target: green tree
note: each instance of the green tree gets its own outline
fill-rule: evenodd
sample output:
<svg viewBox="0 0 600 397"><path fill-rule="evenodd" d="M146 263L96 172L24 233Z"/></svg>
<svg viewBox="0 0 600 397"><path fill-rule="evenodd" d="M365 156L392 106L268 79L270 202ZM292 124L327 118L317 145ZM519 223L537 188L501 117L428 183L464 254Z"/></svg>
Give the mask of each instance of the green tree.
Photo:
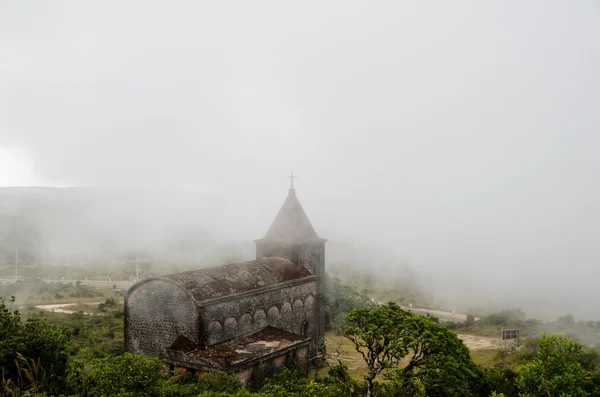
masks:
<svg viewBox="0 0 600 397"><path fill-rule="evenodd" d="M355 309L350 312L347 318L349 325L344 335L353 342L357 351L361 354L367 366L367 396L373 395L373 382L382 371L388 372L388 377L406 386L415 387L417 378L423 384L428 396L474 396L489 393L489 388L482 369L471 360L467 347L460 341L455 333L424 316L419 316L403 310L395 302L373 309L365 308ZM403 368L399 368L400 361L405 359L409 363Z"/></svg>
<svg viewBox="0 0 600 397"><path fill-rule="evenodd" d="M522 326L525 321L525 314L522 310L517 308L518 309L513 309L505 310L485 316L482 320L483 325L484 324L500 326Z"/></svg>
<svg viewBox="0 0 600 397"><path fill-rule="evenodd" d="M550 335L542 334L537 353L536 358L521 368L516 382L523 396L529 397L538 396L584 396L589 395L583 390L583 385L587 382L585 369L578 361L582 351L582 345L568 339L563 335Z"/></svg>
<svg viewBox="0 0 600 397"><path fill-rule="evenodd" d="M81 376L81 394L88 397L101 396L118 396L122 397L129 396L157 396L161 394L160 389L163 379L162 374L158 371L163 368L162 362L157 358L150 358L140 355L134 355L126 352L124 355L115 357L105 360L94 360L90 369L84 372Z"/></svg>
<svg viewBox="0 0 600 397"><path fill-rule="evenodd" d="M489 385L482 368L472 361L468 349L455 333L447 328L438 324L423 316L414 315L410 318L411 342L409 346L410 351L408 365L402 369L399 369L405 379L420 379L424 384L427 396L477 396L490 394Z"/></svg>
<svg viewBox="0 0 600 397"><path fill-rule="evenodd" d="M362 307L370 307L372 308L378 306L369 297L348 286L341 283L339 279L326 275L325 284L325 299L326 325L328 329L332 329L336 332L340 332L345 323L344 319L349 311L355 308Z"/></svg>
<svg viewBox="0 0 600 397"><path fill-rule="evenodd" d="M485 368L485 374L490 384L490 388L500 395L508 397L519 397L519 391L516 385L516 381L517 373L511 369L507 368Z"/></svg>
<svg viewBox="0 0 600 397"><path fill-rule="evenodd" d="M375 308L358 308L351 310L346 319L349 325L344 332L344 336L351 340L355 346L356 351L361 354L367 366L367 374L365 378L367 382L367 396L373 396L373 383L380 373L387 369L396 367L402 358L408 355L409 349L412 341L409 318L413 315L401 309L397 304L392 302L386 305Z"/></svg>
<svg viewBox="0 0 600 397"><path fill-rule="evenodd" d="M206 373L198 377L197 384L201 392L207 391L220 392L234 394L243 388L242 384L235 376L229 375L224 372L215 370Z"/></svg>
<svg viewBox="0 0 600 397"><path fill-rule="evenodd" d="M15 385L21 390L33 388L39 392L54 393L64 390L68 368L68 360L71 350L68 334L65 329L53 326L35 317L22 322L20 312L6 305L4 299L0 296L0 366L5 380ZM14 303L14 297L9 303Z"/></svg>
<svg viewBox="0 0 600 397"><path fill-rule="evenodd" d="M470 314L469 313L466 317L465 326L469 327L475 324L475 319L474 315Z"/></svg>

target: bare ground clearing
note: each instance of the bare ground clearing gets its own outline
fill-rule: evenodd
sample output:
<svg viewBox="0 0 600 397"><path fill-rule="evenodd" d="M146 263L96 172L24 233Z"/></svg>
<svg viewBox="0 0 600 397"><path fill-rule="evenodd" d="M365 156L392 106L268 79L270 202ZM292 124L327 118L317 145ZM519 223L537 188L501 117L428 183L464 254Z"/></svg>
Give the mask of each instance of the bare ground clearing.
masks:
<svg viewBox="0 0 600 397"><path fill-rule="evenodd" d="M499 338L494 338L490 337L459 333L458 336L469 349L475 351L483 349L498 349L503 347L503 341Z"/></svg>
<svg viewBox="0 0 600 397"><path fill-rule="evenodd" d="M75 307L76 309L77 304L82 304L94 306L99 304L103 302L77 302L73 303L52 304L44 305L36 305L35 308L51 312L56 313L72 314L76 312ZM83 312L84 314L93 315L94 313Z"/></svg>
<svg viewBox="0 0 600 397"><path fill-rule="evenodd" d="M366 365L361 354L356 351L354 345L345 337L331 333L327 333L325 337L327 346L327 352L330 357L328 361L330 365L337 364L337 361L340 360L347 365L350 373L355 379L362 379L366 374ZM502 348L503 344L502 340L498 338L487 337L461 333L457 335L465 344L470 351L475 352L485 350L492 352ZM324 370L323 375L327 372Z"/></svg>

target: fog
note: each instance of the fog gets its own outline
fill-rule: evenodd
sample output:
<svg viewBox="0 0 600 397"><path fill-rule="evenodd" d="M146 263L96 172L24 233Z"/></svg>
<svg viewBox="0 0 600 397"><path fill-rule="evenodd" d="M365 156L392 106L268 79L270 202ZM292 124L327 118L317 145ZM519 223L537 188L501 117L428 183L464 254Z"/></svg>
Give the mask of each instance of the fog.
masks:
<svg viewBox="0 0 600 397"><path fill-rule="evenodd" d="M132 218L128 232L112 223L124 246L161 245L174 224L199 229L213 240L246 243L263 236L287 193L289 171L298 174L297 193L318 234L327 239L337 262L345 260L383 274L402 273L409 265L448 307L473 307L481 304L522 308L531 316L556 316L569 312L582 319L600 319L599 261L600 139L600 2L566 1L340 2L209 2L105 1L101 2L4 0L0 8L0 185L94 186L94 193L80 212L65 210L64 225L47 233L62 233L85 212L96 229L102 220ZM126 189L123 200L103 200L100 188ZM64 245L94 248L93 234L80 229L78 243ZM6 214L25 208L21 199L3 203ZM353 246L353 253L334 248ZM136 230L147 232L141 242Z"/></svg>

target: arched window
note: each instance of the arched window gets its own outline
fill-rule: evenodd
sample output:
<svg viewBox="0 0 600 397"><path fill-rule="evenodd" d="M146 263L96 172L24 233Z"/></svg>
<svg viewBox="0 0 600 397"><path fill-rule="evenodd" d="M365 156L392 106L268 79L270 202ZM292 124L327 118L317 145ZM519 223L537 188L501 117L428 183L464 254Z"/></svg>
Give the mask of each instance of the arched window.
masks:
<svg viewBox="0 0 600 397"><path fill-rule="evenodd" d="M309 324L308 322L304 322L301 328L300 336L307 338L309 337Z"/></svg>

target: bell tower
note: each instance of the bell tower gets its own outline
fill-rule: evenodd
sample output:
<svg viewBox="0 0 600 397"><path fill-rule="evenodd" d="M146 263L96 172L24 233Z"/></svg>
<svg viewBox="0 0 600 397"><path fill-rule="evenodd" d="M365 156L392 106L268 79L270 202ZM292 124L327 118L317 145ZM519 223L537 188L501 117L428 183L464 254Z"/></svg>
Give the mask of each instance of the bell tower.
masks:
<svg viewBox="0 0 600 397"><path fill-rule="evenodd" d="M325 268L325 239L318 237L296 195L293 182L296 177L292 173L290 177L292 183L287 197L264 238L255 240L256 248L256 259L267 257L282 257L288 259L300 266L306 267L313 275L317 276L317 293L315 305L315 316L313 323L311 339L312 339L312 357L325 352L324 338L325 326L325 298L324 294Z"/></svg>

